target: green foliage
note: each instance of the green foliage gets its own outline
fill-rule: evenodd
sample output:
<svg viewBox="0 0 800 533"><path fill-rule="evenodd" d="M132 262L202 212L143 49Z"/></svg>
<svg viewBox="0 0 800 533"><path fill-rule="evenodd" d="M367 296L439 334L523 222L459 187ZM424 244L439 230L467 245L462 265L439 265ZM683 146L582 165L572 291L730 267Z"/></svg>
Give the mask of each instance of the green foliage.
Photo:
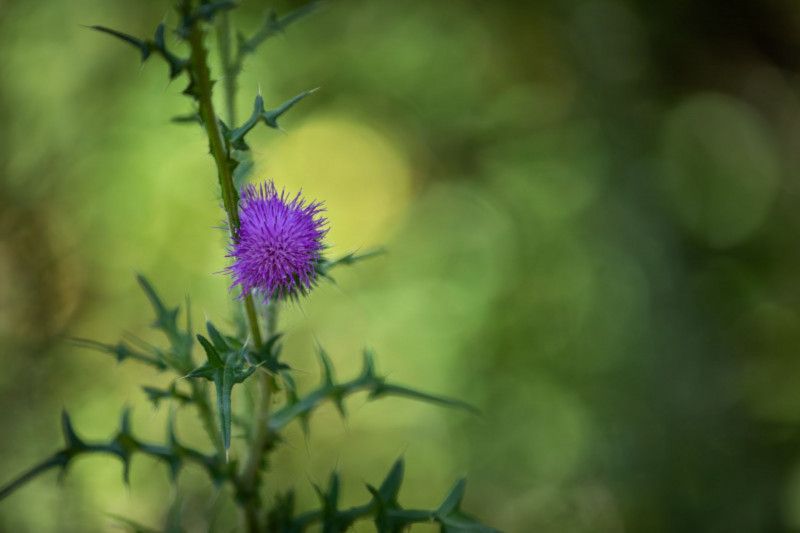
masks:
<svg viewBox="0 0 800 533"><path fill-rule="evenodd" d="M327 400L333 402L342 416L346 417L345 398L359 392L367 392L370 400L392 395L423 401L448 407L460 408L472 412L477 412L474 407L464 402L444 397L427 394L404 386L388 383L385 378L376 374L373 355L369 350L364 350L363 368L359 376L347 382L336 382L331 361L324 350L320 348L318 353L323 371L323 379L320 385L302 398L297 395L296 387L293 379L287 379L287 404L272 414L269 421L269 428L277 433L296 419L300 422L305 431L308 431L308 420L312 412Z"/></svg>
<svg viewBox="0 0 800 533"><path fill-rule="evenodd" d="M168 389L161 389L147 386L143 386L142 389L147 396L148 400L153 403L154 407L158 407L159 403L164 400L171 399L176 400L179 404L184 405L193 401L193 399L188 395L177 390L177 383L173 382Z"/></svg>
<svg viewBox="0 0 800 533"><path fill-rule="evenodd" d="M321 346L318 351L322 377L320 385L304 396L299 397L290 366L280 360L282 333L273 334L260 348L254 348L243 339L224 335L210 322L206 323L208 337L196 336L206 355L206 362L181 376L185 364L191 363L191 327L181 328L178 321L179 307L167 307L150 282L139 274L138 280L155 313L153 327L163 333L171 346L164 350L151 346L148 353L139 353L123 343L111 345L82 340L76 344L114 355L121 362L135 360L161 371L168 370L196 385L198 379L212 381L217 391L217 411L224 449L229 449L232 423L236 418L232 408L231 392L234 385L241 383L259 369L281 377L285 385L286 403L269 417L268 426L275 440L286 426L296 419L308 434L310 414L323 403L331 400L344 418L347 414L343 400L356 393L367 392L370 400L393 395L476 412L472 406L458 400L432 395L389 382L377 374L372 353L365 349L362 372L356 378L342 383L336 380L333 362ZM312 524L321 523L324 531L343 531L357 520L372 517L380 532L399 531L411 523L438 521L445 531L490 531L460 512L459 507L464 486L462 480L437 511L403 510L397 500L403 473L403 462L398 460L378 490L368 486L373 499L363 506L342 510L338 509L339 477L333 473L327 492L317 488L321 504L321 509L294 516L294 495L290 492L276 498L276 503L268 513L268 531L304 531ZM63 448L23 474L0 491L1 500L33 478L53 468L59 468L64 472L75 457L86 454L99 453L115 455L123 464L123 478L127 483L132 456L137 453L165 462L172 480L176 480L184 465L192 463L201 467L214 485L230 484L238 494L243 491L234 462L229 462L223 453L208 454L182 444L177 439L172 418L168 422L166 444L160 445L139 440L133 433L130 422L130 412L126 409L122 414L119 429L111 439L105 442L88 443L78 436L66 411L62 417ZM180 391L176 380L166 389L142 387L155 407L164 401L196 406L202 418L207 407L204 390L193 385L191 393ZM350 254L326 264L326 270L337 265L349 265L376 254L369 252L361 255ZM133 522L121 519L135 531L151 531ZM215 433L206 425L213 441Z"/></svg>
<svg viewBox="0 0 800 533"><path fill-rule="evenodd" d="M163 370L167 368L167 364L163 361L163 354L150 355L139 352L133 349L124 342L120 341L115 345L106 344L90 340L77 338L70 341L75 345L107 353L115 356L118 362L122 362L128 359L138 360L159 370Z"/></svg>
<svg viewBox="0 0 800 533"><path fill-rule="evenodd" d="M404 509L398 501L404 473L404 462L399 458L395 463L379 488L365 485L372 498L363 505L343 509L339 509L340 479L336 472L332 472L327 491L314 484L321 508L295 515L295 499L293 491L278 495L267 516L267 532L300 533L307 531L313 524L318 524L323 533L338 533L346 531L358 520L371 519L378 533L399 533L418 523L439 523L443 533L498 533L493 529L486 526L459 510L465 487L464 479L459 480L437 510Z"/></svg>
<svg viewBox="0 0 800 533"><path fill-rule="evenodd" d="M249 119L241 126L231 131L226 132L227 138L233 148L239 150L250 150L244 139L245 135L256 126L260 120L270 127L283 131L277 123L277 119L302 99L319 89L315 88L301 93L290 99L277 108L269 110L265 110L262 95L258 94L255 100L253 113Z"/></svg>
<svg viewBox="0 0 800 533"><path fill-rule="evenodd" d="M167 49L164 39L165 26L163 22L157 28L153 40L143 40L115 30L101 26L89 26L91 28L118 38L134 46L140 50L142 62L146 61L151 55L154 52L160 55L169 66L169 79L173 79L182 73L187 66L188 61L178 57Z"/></svg>
<svg viewBox="0 0 800 533"><path fill-rule="evenodd" d="M132 456L137 453L165 462L169 468L170 478L174 481L185 464L193 463L205 470L214 484L218 485L231 476L234 465L226 463L224 459L217 455L208 455L182 444L177 440L172 420L169 421L167 430L168 438L166 445L153 444L137 439L132 432L130 421L130 412L127 408L122 414L119 428L114 436L105 442L86 442L78 436L66 411L62 412L62 432L65 446L49 458L24 473L0 491L0 501L32 478L53 468L60 468L63 474L76 457L87 454L110 454L118 458L123 463L123 479L127 484Z"/></svg>
<svg viewBox="0 0 800 533"><path fill-rule="evenodd" d="M335 282L329 274L330 270L339 266L351 266L362 261L384 254L386 252L381 248L376 248L362 253L352 252L333 260L328 259L324 257L318 262L315 265L316 274L321 277L331 282Z"/></svg>
<svg viewBox="0 0 800 533"><path fill-rule="evenodd" d="M241 69L245 57L253 53L268 39L283 32L288 26L301 19L309 15L318 9L324 4L320 1L308 3L281 17L280 18L274 10L269 10L261 27L248 39L242 33L237 34L237 43L238 47L235 59L233 63L233 70L238 73Z"/></svg>
<svg viewBox="0 0 800 533"><path fill-rule="evenodd" d="M201 335L196 335L207 356L207 362L189 373L187 377L192 378L203 378L213 382L217 392L217 406L225 449L229 450L231 435L231 393L234 385L241 383L255 371L257 367L251 366L245 369L245 348L235 350L230 347L209 321L208 326L209 334L214 341L214 345Z"/></svg>
<svg viewBox="0 0 800 533"><path fill-rule="evenodd" d="M119 363L133 360L175 377L167 388L141 387L154 408L167 401L196 411L214 449L210 454L180 443L176 436L173 409L168 420L166 444L155 444L138 439L132 431L129 409L123 410L118 430L108 441L88 442L79 436L65 410L62 416L63 447L0 490L1 500L39 474L58 468L64 473L75 457L87 454L110 454L122 461L124 482L128 483L131 460L137 453L166 463L173 483L187 463L195 464L205 471L214 486L228 485L246 519L250 531L260 531L263 518L267 532L300 532L318 524L324 533L345 532L358 520L371 519L380 533L400 532L415 523L437 522L444 532L468 531L492 532L460 510L465 484L461 479L437 510L406 510L398 502L404 469L403 460L397 461L378 489L367 485L371 500L360 506L340 510L340 481L338 473L332 473L326 490L315 485L320 508L296 514L294 492L278 493L270 510L263 509L259 495L261 472L268 467L266 457L281 440L281 431L297 420L308 435L310 415L324 402L333 402L342 417L347 417L345 399L363 391L371 401L391 395L476 412L475 408L462 401L426 393L389 381L377 373L372 353L365 349L362 371L350 381L337 381L333 363L322 347L318 349L322 378L320 385L301 396L290 366L280 359L282 333L275 331L274 314L267 321L267 339L264 343L252 300L245 300L251 329L242 328L238 335L225 335L210 321L206 323L207 336L193 333L188 298L184 325L179 322L180 306L168 307L145 276L137 275L138 281L156 316L151 326L165 336L167 347L160 348L130 335L114 345L76 338L74 344L114 356ZM179 5L178 36L190 42L191 54L186 60L166 49L164 22L157 27L153 39L145 40L102 26L91 27L138 48L143 62L156 53L170 66L170 80L185 72L190 80L184 93L196 100L198 112L172 120L201 123L208 133L210 150L218 169L222 194L233 238L238 227L238 198L233 183L239 161L233 153L248 150L246 135L260 122L279 130L278 118L315 90L303 92L274 109L266 110L260 93L256 98L252 115L245 123L231 131L214 112L205 42L205 25L219 13L236 7L235 1L202 2L194 9L191 1L183 0ZM253 52L261 43L317 9L322 3L312 2L280 18L270 11L262 27L249 39L239 36L237 53L228 73L235 77L245 56ZM233 388L257 374L264 395L263 414L248 420L235 410L232 399ZM315 264L317 279L333 280L329 272L337 266L352 265L383 252L374 250L359 254L354 252L333 260L323 258ZM243 428L249 455L241 472L237 462L229 460L233 423ZM181 532L179 497L170 511L166 532ZM283 384L283 402L276 411L269 413L279 383ZM205 362L198 366L192 358L196 339L205 353ZM135 531L149 532L154 530L125 518L114 517ZM214 384L216 404L209 403L206 381ZM269 302L268 312L276 313L276 302Z"/></svg>

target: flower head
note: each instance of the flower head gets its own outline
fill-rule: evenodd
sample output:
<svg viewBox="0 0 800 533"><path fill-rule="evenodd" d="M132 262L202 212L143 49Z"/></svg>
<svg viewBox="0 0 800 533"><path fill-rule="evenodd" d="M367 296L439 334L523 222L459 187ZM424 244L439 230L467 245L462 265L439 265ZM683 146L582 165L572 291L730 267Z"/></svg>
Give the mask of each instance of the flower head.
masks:
<svg viewBox="0 0 800 533"><path fill-rule="evenodd" d="M310 289L316 276L315 264L320 260L323 247L322 241L327 232L327 219L321 216L325 208L318 202L306 203L299 192L292 200L283 189L279 194L271 180L258 186L250 185L243 188L239 205L240 229L228 256L234 259L234 263L225 270L233 275L233 286L240 285L241 298L252 291L262 294L265 300L295 295Z"/></svg>

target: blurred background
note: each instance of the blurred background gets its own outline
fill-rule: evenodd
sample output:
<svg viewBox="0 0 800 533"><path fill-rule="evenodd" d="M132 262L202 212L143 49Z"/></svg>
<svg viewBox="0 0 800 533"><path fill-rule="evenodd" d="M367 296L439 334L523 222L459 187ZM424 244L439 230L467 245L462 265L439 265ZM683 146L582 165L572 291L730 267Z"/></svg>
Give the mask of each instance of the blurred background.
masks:
<svg viewBox="0 0 800 533"><path fill-rule="evenodd" d="M786 0L689 1L585 0L524 2L340 0L267 42L246 64L238 97L239 122L249 113L259 83L269 108L316 85L323 88L282 117L287 136L260 126L249 137L255 159L254 179L267 179L327 202L333 255L384 244L390 254L337 273L338 286L326 285L281 315L287 360L305 373L300 386L312 387L318 377L314 343L325 345L344 379L358 372L363 346L375 348L380 369L395 380L468 400L483 409L482 418L394 399L373 403L354 398L346 424L327 406L312 421L310 441L294 426L274 463L273 487L296 487L303 506L315 503L310 481L325 483L332 468L343 472L346 505L368 500L363 482L378 483L398 456L405 456L408 471L400 501L410 507L436 506L459 476L468 474L465 509L507 532L733 532L800 531L800 203L800 4ZM160 343L133 273L140 270L175 305L191 294L193 322L227 324L233 308L224 275L224 244L215 171L200 127L170 124L169 117L191 111L182 80L167 84L166 66L155 59L140 67L135 49L80 26L97 24L148 37L163 18L175 22L169 1L0 2L0 480L4 482L60 447L59 412L66 407L82 437L102 440L114 433L122 407L133 405L135 431L147 439L162 440L168 406L153 410L138 387L169 384L169 377L66 344L71 335L113 343L126 331ZM49 472L0 504L0 531L115 531L109 512L155 527L162 523L174 494L164 466L137 456L128 488L113 457L78 459L61 485ZM187 531L230 531L235 524L231 503L210 488L202 473L188 469L180 480ZM268 6L285 13L303 2L244 0L232 19L247 34L255 29ZM188 412L180 429L182 439L207 446Z"/></svg>

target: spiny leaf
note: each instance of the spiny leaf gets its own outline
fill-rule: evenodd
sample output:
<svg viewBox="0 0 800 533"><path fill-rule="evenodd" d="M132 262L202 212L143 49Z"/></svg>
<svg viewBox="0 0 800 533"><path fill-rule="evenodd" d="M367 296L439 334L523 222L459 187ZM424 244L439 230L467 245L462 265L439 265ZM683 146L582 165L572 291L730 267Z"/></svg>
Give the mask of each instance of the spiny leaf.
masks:
<svg viewBox="0 0 800 533"><path fill-rule="evenodd" d="M323 498L326 506L334 510L337 508L339 499L340 481L339 475L335 470L331 474L327 493L323 495Z"/></svg>
<svg viewBox="0 0 800 533"><path fill-rule="evenodd" d="M210 321L207 321L206 325L209 336L213 344L217 351L224 353L230 349L230 347L228 343L222 335Z"/></svg>
<svg viewBox="0 0 800 533"><path fill-rule="evenodd" d="M130 420L130 408L125 408L122 413L121 418L120 428L117 434L105 448L106 451L115 455L123 462L123 479L126 484L129 484L129 477L131 457L134 452L138 449L139 444L132 436Z"/></svg>
<svg viewBox="0 0 800 533"><path fill-rule="evenodd" d="M426 393L403 386L385 383L382 383L374 388L370 394L370 399L376 399L384 396L391 395L400 396L425 402L436 404L447 407L462 409L473 413L480 416L480 410L468 403L460 400Z"/></svg>
<svg viewBox="0 0 800 533"><path fill-rule="evenodd" d="M368 259L385 254L384 248L375 248L362 253L352 252L334 260L330 260L323 258L315 263L315 270L318 275L332 282L334 281L329 274L330 270L338 266L349 266Z"/></svg>
<svg viewBox="0 0 800 533"><path fill-rule="evenodd" d="M73 450L82 450L86 449L85 443L79 438L75 432L68 414L66 410L62 410L61 420L62 434L67 448Z"/></svg>
<svg viewBox="0 0 800 533"><path fill-rule="evenodd" d="M162 400L169 399L173 399L177 401L182 405L193 402L193 398L177 390L177 384L173 383L168 389L162 389L146 386L141 387L147 396L148 400L153 403L154 407L157 408Z"/></svg>
<svg viewBox="0 0 800 533"><path fill-rule="evenodd" d="M291 368L288 364L284 363L279 360L280 354L282 350L282 346L279 342L284 333L277 333L271 337L264 343L260 349L251 352L252 359L254 364L264 367L269 372L276 375Z"/></svg>
<svg viewBox="0 0 800 533"><path fill-rule="evenodd" d="M197 7L195 11L197 17L200 17L207 21L211 21L216 14L221 11L230 10L238 6L237 2L225 0L221 1L211 2L203 4Z"/></svg>
<svg viewBox="0 0 800 533"><path fill-rule="evenodd" d="M164 38L165 25L163 22L157 27L154 40L151 45L162 57L168 64L170 69L170 79L173 79L178 76L188 63L187 60L179 58L167 50Z"/></svg>
<svg viewBox="0 0 800 533"><path fill-rule="evenodd" d="M192 26L201 20L211 22L218 12L229 10L237 7L238 2L226 1L209 2L207 1L201 2L199 6L192 10L190 2L183 2L179 4L179 11L181 18L177 31L178 35L184 39L188 36Z"/></svg>
<svg viewBox="0 0 800 533"><path fill-rule="evenodd" d="M459 510L461 502L463 498L466 482L465 478L460 478L456 483L436 512L437 516L442 517L449 515Z"/></svg>
<svg viewBox="0 0 800 533"><path fill-rule="evenodd" d="M322 346L318 346L318 354L323 373L323 385L334 385L334 375L333 366L330 358Z"/></svg>
<svg viewBox="0 0 800 533"><path fill-rule="evenodd" d="M217 485L226 479L231 479L236 475L234 466L224 464L219 456L208 456L179 444L175 438L171 419L169 430L169 444L165 446L147 443L136 439L131 431L129 410L122 412L120 427L114 437L107 442L85 442L76 435L66 410L62 414L62 431L64 436L65 446L49 458L30 469L0 490L0 501L37 476L53 468L58 467L65 471L72 459L79 455L91 453L102 453L114 455L122 461L124 469L123 473L126 477L132 454L139 453L157 459L166 461L170 467L171 476L174 480L182 465L187 462L196 463L207 472L212 481Z"/></svg>
<svg viewBox="0 0 800 533"><path fill-rule="evenodd" d="M483 525L474 518L457 510L464 490L463 479L459 481L438 511L415 509L403 509L398 502L398 496L403 475L403 462L402 458L395 463L379 489L367 484L367 489L372 497L366 504L339 510L340 479L336 472L332 472L327 491L312 482L312 485L320 500L320 509L311 510L294 517L294 495L291 491L285 495L279 495L267 518L267 532L298 533L307 531L313 524L320 523L318 530L329 533L349 531L351 526L356 520L373 517L376 533L405 533L411 525L435 522L441 526L441 531L453 532L498 533L498 531Z"/></svg>
<svg viewBox="0 0 800 533"><path fill-rule="evenodd" d="M365 348L363 351L362 379L368 379L376 377L376 372L374 359L374 355L371 349Z"/></svg>
<svg viewBox="0 0 800 533"><path fill-rule="evenodd" d="M189 377L205 377L207 376L196 373L201 369L206 367L211 370L222 369L225 365L220 355L212 344L206 338L199 334L196 335L196 336L207 356L207 363L201 367L193 371L189 375Z"/></svg>
<svg viewBox="0 0 800 533"><path fill-rule="evenodd" d="M179 58L170 52L166 47L164 36L165 26L162 22L156 29L154 40L143 40L115 30L101 26L90 26L90 28L111 35L131 44L140 50L142 63L147 60L152 52L156 52L167 62L170 69L170 79L175 79L185 68L189 61Z"/></svg>
<svg viewBox="0 0 800 533"><path fill-rule="evenodd" d="M227 451L230 446L232 418L231 411L231 397L232 389L235 384L241 383L255 371L256 367L244 368L244 362L243 351L225 353L223 358L206 338L201 335L196 336L206 352L207 360L205 364L189 373L187 377L197 377L204 378L213 382L217 393L217 407L223 439L224 446Z"/></svg>
<svg viewBox="0 0 800 533"><path fill-rule="evenodd" d="M69 457L66 453L60 452L43 461L22 474L12 481L0 489L0 502L2 500L33 479L55 467L59 467L63 470L67 465L69 461Z"/></svg>
<svg viewBox="0 0 800 533"><path fill-rule="evenodd" d="M401 533L407 530L407 527L415 523L426 522L430 522L433 515L432 511L416 510L403 510L396 501L388 503L379 490L367 484L367 489L373 497L372 505L375 509L375 513L374 522L378 533Z"/></svg>
<svg viewBox="0 0 800 533"><path fill-rule="evenodd" d="M307 424L307 418L313 410L327 400L334 401L343 412L343 401L345 397L361 391L369 392L369 398L374 399L389 395L395 395L449 407L464 409L474 413L479 413L477 409L465 402L445 397L433 395L414 390L403 386L386 383L385 378L376 376L371 354L365 351L364 369L359 377L347 382L336 383L331 372L329 377L326 363L322 355L324 379L323 383L304 397L300 398L291 390L287 402L283 407L272 414L268 423L271 430L279 432L294 419L298 419L302 424Z"/></svg>
<svg viewBox="0 0 800 533"><path fill-rule="evenodd" d="M292 518L294 514L295 504L295 496L294 491L290 490L285 493L279 493L275 495L274 504L267 514L267 531L271 532L275 532L279 531L283 532L287 531L286 527L292 522Z"/></svg>
<svg viewBox="0 0 800 533"><path fill-rule="evenodd" d="M162 330L174 345L181 345L184 341L180 334L177 323L177 319L179 308L167 308L162 301L149 281L141 274L136 273L138 282L144 291L156 315L156 319L153 325L154 328Z"/></svg>
<svg viewBox="0 0 800 533"><path fill-rule="evenodd" d="M323 492L315 483L314 487L320 499L322 506L321 516L323 533L338 533L347 531L353 523L361 514L364 510L360 509L355 512L348 510L343 511L338 509L340 489L340 479L337 471L332 471L327 491Z"/></svg>
<svg viewBox="0 0 800 533"><path fill-rule="evenodd" d="M261 116L267 125L277 129L281 129L277 123L277 119L302 99L318 90L318 87L301 93L284 103L276 109L265 111L261 114Z"/></svg>
<svg viewBox="0 0 800 533"><path fill-rule="evenodd" d="M167 368L166 363L162 360L157 358L137 351L131 348L122 341L118 342L115 346L86 339L74 338L70 340L72 344L110 354L115 356L118 362L122 362L127 359L137 360L154 367L160 371Z"/></svg>
<svg viewBox="0 0 800 533"><path fill-rule="evenodd" d="M384 481L381 485L378 491L383 501L392 504L397 503L397 499L404 474L404 462L402 458L399 458L395 463Z"/></svg>
<svg viewBox="0 0 800 533"><path fill-rule="evenodd" d="M228 138L233 148L239 150L248 150L249 146L244 142L244 136L254 127L255 127L264 111L263 99L259 91L255 99L253 112L248 120L241 126L229 132Z"/></svg>
<svg viewBox="0 0 800 533"><path fill-rule="evenodd" d="M253 108L253 112L246 122L237 128L225 131L226 137L230 143L232 148L242 151L250 150L245 140L245 136L261 121L273 128L281 129L277 123L277 119L303 98L316 91L318 89L313 89L301 93L284 103L276 109L269 110L265 110L263 99L260 93L256 96Z"/></svg>
<svg viewBox="0 0 800 533"><path fill-rule="evenodd" d="M151 49L149 43L140 39L136 38L132 36L106 27L94 25L89 28L109 34L131 44L139 49L141 53L141 61L143 62L147 60L151 52Z"/></svg>
<svg viewBox="0 0 800 533"><path fill-rule="evenodd" d="M323 2L318 1L316 2L311 2L298 8L282 17L278 17L274 10L269 10L261 27L249 40L239 34L239 69L241 66L241 57L247 54L253 53L264 41L273 36L284 31L289 25L302 18L310 14L321 6Z"/></svg>

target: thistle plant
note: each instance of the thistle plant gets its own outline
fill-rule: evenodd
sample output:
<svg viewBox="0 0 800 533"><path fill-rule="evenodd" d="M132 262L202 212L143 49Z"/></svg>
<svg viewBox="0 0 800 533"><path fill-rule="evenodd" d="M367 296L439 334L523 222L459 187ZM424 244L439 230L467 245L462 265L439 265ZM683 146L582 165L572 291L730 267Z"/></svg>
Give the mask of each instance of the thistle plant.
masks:
<svg viewBox="0 0 800 533"><path fill-rule="evenodd" d="M463 478L431 510L405 509L399 502L405 464L399 458L382 481L366 487L362 506L339 508L340 479L334 471L326 488L314 486L320 500L318 509L296 510L294 491L277 486L270 477L270 456L283 442L284 429L296 421L308 435L310 418L320 405L331 401L344 418L346 398L364 391L372 401L390 395L473 411L472 406L457 400L433 395L391 382L377 372L372 352L364 350L361 373L345 381L335 378L334 365L322 347L318 349L323 381L311 391L298 390L291 363L282 359L278 314L285 302L304 302L318 283L332 279L333 270L375 256L376 250L332 259L326 255L325 238L328 226L323 202L306 200L299 191L293 196L269 180L241 186L250 167L247 134L260 123L279 130L278 118L313 91L305 91L272 110L266 108L261 94L256 95L252 115L241 125L235 126L235 96L244 60L266 40L319 7L315 2L281 17L270 11L261 27L250 37L231 38L229 14L237 3L181 0L177 6L178 20L173 32L188 51L183 57L166 46L166 23L159 24L151 41L101 26L91 27L138 48L143 62L156 55L168 65L170 79L185 77L188 82L183 92L195 105L195 111L174 120L201 125L208 137L209 151L217 170L224 221L229 237L227 256L231 263L220 275L230 276L231 299L242 302L244 324L236 333L225 332L209 321L204 335L193 333L188 300L181 321L178 308L165 303L151 283L142 274L137 279L156 316L152 326L163 334L166 344L156 347L130 336L114 344L75 339L76 344L112 355L121 363L135 362L176 377L167 389L143 386L145 397L155 406L170 402L195 409L213 449L180 440L176 433L174 415L169 418L164 443L146 442L135 435L128 408L122 412L118 432L107 441L90 442L82 438L65 411L62 415L63 447L0 490L0 501L35 477L54 468L64 472L76 457L89 454L110 454L122 461L123 477L127 483L132 456L139 454L165 462L171 480L176 481L184 465L195 464L208 474L209 485L224 490L240 510L242 531L257 532L347 531L359 520L371 520L380 533L400 532L417 523L438 523L442 531L494 531L460 510L465 485ZM254 412L248 415L232 401L233 388L255 379L261 394ZM217 31L223 83L215 84L211 74L207 44L210 31ZM213 89L222 86L227 110L227 123L214 108ZM241 446L232 446L232 426L241 430ZM178 514L166 526L166 531L181 531ZM135 531L149 530L129 520L120 519ZM197 363L196 352L202 353L203 363Z"/></svg>

